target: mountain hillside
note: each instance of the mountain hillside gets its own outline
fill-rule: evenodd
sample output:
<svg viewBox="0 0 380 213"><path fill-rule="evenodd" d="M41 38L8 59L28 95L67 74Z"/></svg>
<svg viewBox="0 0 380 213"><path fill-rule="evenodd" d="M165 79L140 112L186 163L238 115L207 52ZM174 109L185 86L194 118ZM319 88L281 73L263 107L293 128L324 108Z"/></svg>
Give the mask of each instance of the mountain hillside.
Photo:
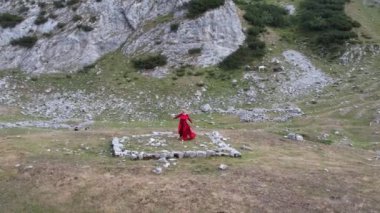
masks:
<svg viewBox="0 0 380 213"><path fill-rule="evenodd" d="M0 212L380 212L380 2L376 0L128 0L67 0L63 1L31 0L0 0L0 192ZM191 141L178 141L178 121L172 118L184 108L193 120L189 124L197 136Z"/></svg>

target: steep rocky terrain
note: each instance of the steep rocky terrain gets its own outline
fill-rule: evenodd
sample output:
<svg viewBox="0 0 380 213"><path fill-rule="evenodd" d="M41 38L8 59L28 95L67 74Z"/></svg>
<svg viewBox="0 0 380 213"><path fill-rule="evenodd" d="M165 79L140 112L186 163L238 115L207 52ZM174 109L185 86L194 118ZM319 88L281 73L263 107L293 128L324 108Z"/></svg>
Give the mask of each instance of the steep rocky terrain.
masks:
<svg viewBox="0 0 380 213"><path fill-rule="evenodd" d="M47 73L76 71L95 62L106 54L121 48L127 56L145 53L163 53L168 59L170 67L183 65L185 64L198 66L213 65L220 61L238 48L245 38L235 4L230 0L226 1L224 6L208 12L200 17L190 20L185 17L184 0L138 1L105 0L101 1L90 0L80 1L69 1L73 4L65 3L61 6L57 6L50 1L25 1L19 2L2 0L0 6L0 13L18 14L21 9L23 21L14 27L0 28L0 69L11 69L18 68L29 73ZM11 41L25 36L37 36L38 40L31 48L10 45ZM189 55L188 50L193 48L202 48L202 52L196 56ZM174 32L170 26L175 23L179 26ZM37 22L39 18L44 21Z"/></svg>

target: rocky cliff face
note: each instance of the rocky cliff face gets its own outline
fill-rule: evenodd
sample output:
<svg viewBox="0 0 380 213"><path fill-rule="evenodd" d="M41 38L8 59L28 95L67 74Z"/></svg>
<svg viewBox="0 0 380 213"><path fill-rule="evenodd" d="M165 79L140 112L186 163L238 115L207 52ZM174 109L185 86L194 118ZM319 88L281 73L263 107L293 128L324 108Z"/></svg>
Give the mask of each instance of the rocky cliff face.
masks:
<svg viewBox="0 0 380 213"><path fill-rule="evenodd" d="M245 39L235 5L231 0L227 0L225 5L217 9L208 12L199 18L192 20L186 19L184 15L186 11L184 4L189 0L160 0L156 1L146 0L104 0L100 1L94 0L84 0L58 8L50 1L38 1L45 2L45 6L29 1L18 1L0 0L0 13L7 12L24 16L25 20L12 28L0 28L0 69L9 69L18 68L29 73L46 73L75 71L93 63L104 55L121 48L126 56L134 56L147 53L162 53L168 57L168 66L160 69L165 72L168 67L175 67L185 64L200 66L212 65L217 63L237 49ZM15 39L32 35L39 37L37 43L31 48L20 47L11 45L10 42ZM201 54L189 55L188 50L193 48L202 48ZM36 25L35 20L40 16L47 18L45 23ZM174 32L171 27L174 23L179 27ZM83 25L87 27L84 31Z"/></svg>
<svg viewBox="0 0 380 213"><path fill-rule="evenodd" d="M216 10L211 11L199 18L192 20L184 18L184 11L174 12L174 20L170 22L160 24L144 32L144 27L135 32L137 38L129 40L125 45L123 50L126 55L130 55L143 54L149 52L159 52L168 57L169 66L173 67L177 67L181 65L191 65L204 66L213 65L218 63L238 48L244 41L245 37L242 30L236 7L232 1L226 1L225 5ZM192 49L200 49L200 54L193 55L188 52ZM174 24L178 24L178 29L173 32L170 26Z"/></svg>

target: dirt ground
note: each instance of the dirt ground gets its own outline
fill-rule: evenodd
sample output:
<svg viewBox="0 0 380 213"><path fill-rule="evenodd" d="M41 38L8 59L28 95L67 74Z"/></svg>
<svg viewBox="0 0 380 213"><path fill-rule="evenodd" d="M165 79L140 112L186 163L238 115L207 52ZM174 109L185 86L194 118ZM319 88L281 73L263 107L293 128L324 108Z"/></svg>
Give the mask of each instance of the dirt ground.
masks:
<svg viewBox="0 0 380 213"><path fill-rule="evenodd" d="M96 129L85 132L38 130L2 130L0 138L0 212L380 212L380 161L374 160L375 152L343 146L326 145L310 142L292 142L260 130L243 129L220 131L225 136L231 138L234 146L239 147L244 144L252 147L254 151L243 151L243 158L180 159L176 166L171 167L159 176L151 172L155 165L155 161L133 161L114 158L109 154L109 138L116 134L124 134L126 130L113 130ZM217 166L222 163L229 165L226 171L219 171ZM82 145L90 147L89 150L81 149ZM105 150L107 154L98 154Z"/></svg>

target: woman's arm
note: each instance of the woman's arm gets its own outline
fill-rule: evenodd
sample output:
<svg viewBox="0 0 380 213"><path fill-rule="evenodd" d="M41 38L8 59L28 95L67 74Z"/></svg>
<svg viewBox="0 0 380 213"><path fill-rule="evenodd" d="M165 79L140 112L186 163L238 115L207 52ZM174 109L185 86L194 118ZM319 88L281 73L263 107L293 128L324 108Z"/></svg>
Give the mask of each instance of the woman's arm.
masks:
<svg viewBox="0 0 380 213"><path fill-rule="evenodd" d="M181 116L182 113L181 113L177 115L172 119L176 119Z"/></svg>
<svg viewBox="0 0 380 213"><path fill-rule="evenodd" d="M188 119L192 124L192 121L190 117L188 115Z"/></svg>

